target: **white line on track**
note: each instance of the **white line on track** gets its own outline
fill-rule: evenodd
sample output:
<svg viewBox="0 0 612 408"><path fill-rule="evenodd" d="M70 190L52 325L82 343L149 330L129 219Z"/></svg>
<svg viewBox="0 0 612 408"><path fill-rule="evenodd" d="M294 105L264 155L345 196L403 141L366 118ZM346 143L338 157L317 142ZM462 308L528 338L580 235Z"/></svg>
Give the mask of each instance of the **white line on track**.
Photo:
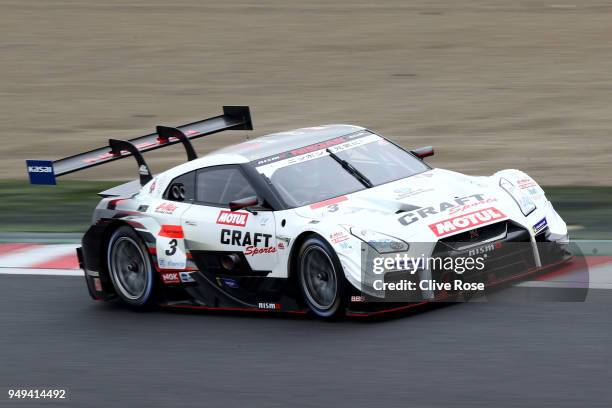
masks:
<svg viewBox="0 0 612 408"><path fill-rule="evenodd" d="M83 270L59 269L40 269L18 268L0 268L0 274L15 275L36 275L59 276L84 276Z"/></svg>
<svg viewBox="0 0 612 408"><path fill-rule="evenodd" d="M576 289L580 288L589 289L612 289L612 283L602 283L571 281L527 281L521 283L515 286L537 288L569 288Z"/></svg>

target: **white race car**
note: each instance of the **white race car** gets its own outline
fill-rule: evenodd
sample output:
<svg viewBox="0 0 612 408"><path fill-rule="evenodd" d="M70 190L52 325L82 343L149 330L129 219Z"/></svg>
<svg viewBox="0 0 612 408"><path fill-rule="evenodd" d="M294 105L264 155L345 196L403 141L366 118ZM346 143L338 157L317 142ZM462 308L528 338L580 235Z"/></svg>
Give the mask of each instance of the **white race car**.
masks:
<svg viewBox="0 0 612 408"><path fill-rule="evenodd" d="M138 163L140 179L104 192L78 253L91 297L106 300L118 297L133 307L161 306L210 309L273 311L304 313L309 311L323 318L370 314L432 301L453 291L419 287L407 299L386 298L380 284L397 280L398 264L377 279L372 279L372 262L401 254L413 257L485 255L488 267L460 277L464 281L492 284L523 276L569 258L567 227L536 182L520 170L503 170L487 177L476 177L429 167L422 159L433 154L431 147L409 151L363 127L348 125L325 125L277 133L245 141L198 158L189 140L224 130L252 129L249 107L224 107L224 115L175 128L157 127L157 132L128 141L110 140L107 147L56 161L27 160L31 183L54 184L57 176L133 155ZM188 162L153 176L140 153L181 142L188 155ZM439 283L448 277L448 269L412 264L413 269L402 277Z"/></svg>

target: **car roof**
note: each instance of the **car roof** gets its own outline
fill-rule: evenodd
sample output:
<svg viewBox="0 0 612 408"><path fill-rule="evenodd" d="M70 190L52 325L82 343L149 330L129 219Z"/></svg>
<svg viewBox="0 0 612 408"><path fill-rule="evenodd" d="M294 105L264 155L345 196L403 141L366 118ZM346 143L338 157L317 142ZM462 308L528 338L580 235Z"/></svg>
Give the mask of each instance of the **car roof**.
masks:
<svg viewBox="0 0 612 408"><path fill-rule="evenodd" d="M266 157L298 148L321 142L337 137L350 134L365 128L352 125L332 124L298 129L270 134L240 143L225 147L221 149L211 152L209 155L226 154L242 156L249 161L260 159Z"/></svg>
<svg viewBox="0 0 612 408"><path fill-rule="evenodd" d="M340 124L332 124L298 129L270 134L225 147L214 151L197 159L182 164L164 172L168 176L173 177L197 169L216 165L246 163L262 158L317 143L366 129L359 126Z"/></svg>

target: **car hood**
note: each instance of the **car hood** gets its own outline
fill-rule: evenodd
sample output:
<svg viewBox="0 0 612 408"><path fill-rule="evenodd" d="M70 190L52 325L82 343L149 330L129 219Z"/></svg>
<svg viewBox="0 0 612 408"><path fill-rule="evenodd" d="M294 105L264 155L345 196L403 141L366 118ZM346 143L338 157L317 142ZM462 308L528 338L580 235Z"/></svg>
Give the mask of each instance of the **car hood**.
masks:
<svg viewBox="0 0 612 408"><path fill-rule="evenodd" d="M517 205L497 184L497 180L489 177L473 177L450 171L439 169L433 169L408 178L296 209L298 215L312 219L316 222L328 222L337 225L348 225L371 229L405 239L413 239L420 236L425 242L460 231L456 229L442 232L437 231L437 224L464 215L479 213L475 220L483 225L507 218L522 217ZM462 220L459 224L463 230L472 228L463 228Z"/></svg>

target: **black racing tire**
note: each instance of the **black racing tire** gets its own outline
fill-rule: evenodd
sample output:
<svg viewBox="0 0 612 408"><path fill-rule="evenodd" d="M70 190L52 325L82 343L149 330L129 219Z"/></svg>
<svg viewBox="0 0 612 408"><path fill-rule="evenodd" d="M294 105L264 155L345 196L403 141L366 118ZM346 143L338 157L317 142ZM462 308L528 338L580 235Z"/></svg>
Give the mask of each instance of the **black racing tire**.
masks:
<svg viewBox="0 0 612 408"><path fill-rule="evenodd" d="M346 314L347 298L347 289L348 285L340 261L331 246L317 235L305 239L298 252L297 259L297 267L298 281L303 300L311 311L317 316L326 320L341 320Z"/></svg>
<svg viewBox="0 0 612 408"><path fill-rule="evenodd" d="M138 235L131 227L121 226L113 232L108 242L107 251L107 265L110 278L117 294L124 303L138 310L146 310L155 306L158 283L156 278L155 269L148 253L147 248Z"/></svg>

